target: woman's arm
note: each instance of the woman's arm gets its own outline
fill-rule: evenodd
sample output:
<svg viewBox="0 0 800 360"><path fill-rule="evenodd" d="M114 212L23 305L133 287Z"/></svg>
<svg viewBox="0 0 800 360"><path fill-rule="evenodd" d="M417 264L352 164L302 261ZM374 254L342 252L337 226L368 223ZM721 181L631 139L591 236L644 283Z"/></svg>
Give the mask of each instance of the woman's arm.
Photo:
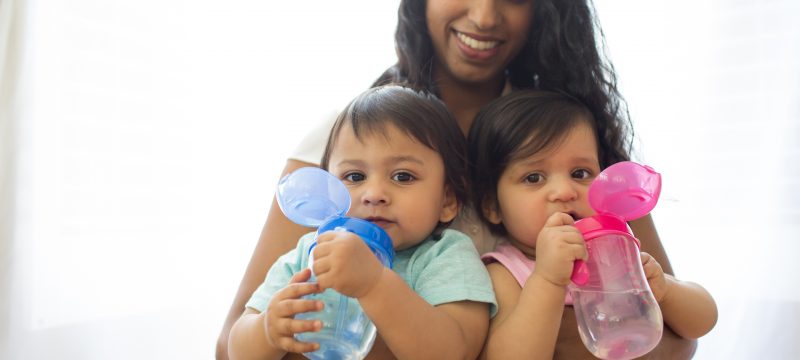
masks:
<svg viewBox="0 0 800 360"><path fill-rule="evenodd" d="M274 198L264 227L233 302L227 316L217 342L216 351L216 360L228 360L228 337L232 326L245 310L245 304L258 286L263 282L267 272L279 256L295 247L299 238L312 229L295 224L285 217L279 207L275 198ZM301 167L317 165L290 159L286 164L281 177Z"/></svg>

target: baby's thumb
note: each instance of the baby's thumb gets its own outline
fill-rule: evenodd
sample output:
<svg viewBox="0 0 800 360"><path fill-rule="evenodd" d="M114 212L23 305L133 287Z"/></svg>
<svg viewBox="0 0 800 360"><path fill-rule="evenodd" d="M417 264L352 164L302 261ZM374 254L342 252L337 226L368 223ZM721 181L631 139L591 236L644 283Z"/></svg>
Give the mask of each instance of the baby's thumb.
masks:
<svg viewBox="0 0 800 360"><path fill-rule="evenodd" d="M556 212L549 217L546 222L544 226L555 227L565 225L573 225L574 221L572 217L565 213L560 212Z"/></svg>

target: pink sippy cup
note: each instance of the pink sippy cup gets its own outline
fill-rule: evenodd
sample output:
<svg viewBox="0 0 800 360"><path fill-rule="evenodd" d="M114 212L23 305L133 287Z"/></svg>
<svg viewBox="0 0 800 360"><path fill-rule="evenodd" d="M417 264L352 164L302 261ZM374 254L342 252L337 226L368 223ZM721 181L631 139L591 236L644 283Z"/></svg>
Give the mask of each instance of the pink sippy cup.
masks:
<svg viewBox="0 0 800 360"><path fill-rule="evenodd" d="M594 356L604 359L632 359L646 354L658 344L662 336L663 322L660 309L650 289L641 264L638 240L634 237L626 222L642 217L652 210L658 199L661 187L661 176L650 167L627 161L612 165L600 173L588 190L589 204L598 214L578 221L574 225L583 233L588 253L588 261L575 261L571 283L568 287L572 299L581 338L586 347Z"/></svg>

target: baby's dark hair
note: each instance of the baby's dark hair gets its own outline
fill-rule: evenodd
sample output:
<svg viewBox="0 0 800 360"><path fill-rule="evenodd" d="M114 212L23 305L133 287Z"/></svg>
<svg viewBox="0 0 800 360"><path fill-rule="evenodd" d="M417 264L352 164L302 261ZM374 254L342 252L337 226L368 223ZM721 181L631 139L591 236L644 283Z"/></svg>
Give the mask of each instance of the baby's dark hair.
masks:
<svg viewBox="0 0 800 360"><path fill-rule="evenodd" d="M469 169L473 195L472 202L482 221L487 224L492 232L498 235L507 235L506 228L501 224L497 225L489 222L482 208L484 203L497 201L497 184L503 172L511 162L528 157L559 144L570 130L581 123L588 123L594 130L599 149L603 146L597 136L595 119L585 105L568 95L552 92L529 90L520 90L495 100L486 106L478 113L469 133L468 142Z"/></svg>
<svg viewBox="0 0 800 360"><path fill-rule="evenodd" d="M386 85L369 89L353 99L339 115L331 131L320 166L327 171L332 150L339 133L345 125L350 125L357 139L361 140L364 135L380 134L387 137L386 125L393 125L427 147L439 153L443 161L444 166L445 184L455 197L461 207L468 204L470 199L468 191L468 173L466 155L466 140L452 115L441 100L429 93L397 85Z"/></svg>

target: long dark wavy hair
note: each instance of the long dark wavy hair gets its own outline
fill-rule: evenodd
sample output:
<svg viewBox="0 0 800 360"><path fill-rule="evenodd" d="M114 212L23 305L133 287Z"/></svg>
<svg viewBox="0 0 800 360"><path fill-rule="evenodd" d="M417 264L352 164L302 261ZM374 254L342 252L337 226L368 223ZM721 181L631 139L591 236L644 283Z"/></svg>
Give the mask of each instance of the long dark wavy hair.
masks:
<svg viewBox="0 0 800 360"><path fill-rule="evenodd" d="M540 89L566 93L586 105L596 120L596 130L607 146L601 149L600 160L603 167L628 159L631 151L633 132L625 102L617 88L614 68L604 55L604 36L597 20L591 0L533 0L533 18L527 43L506 70L508 78L514 89ZM433 75L435 56L425 17L426 0L401 0L398 12L398 21L395 38L398 61L378 78L373 86L391 83L404 83L412 87L439 94Z"/></svg>

